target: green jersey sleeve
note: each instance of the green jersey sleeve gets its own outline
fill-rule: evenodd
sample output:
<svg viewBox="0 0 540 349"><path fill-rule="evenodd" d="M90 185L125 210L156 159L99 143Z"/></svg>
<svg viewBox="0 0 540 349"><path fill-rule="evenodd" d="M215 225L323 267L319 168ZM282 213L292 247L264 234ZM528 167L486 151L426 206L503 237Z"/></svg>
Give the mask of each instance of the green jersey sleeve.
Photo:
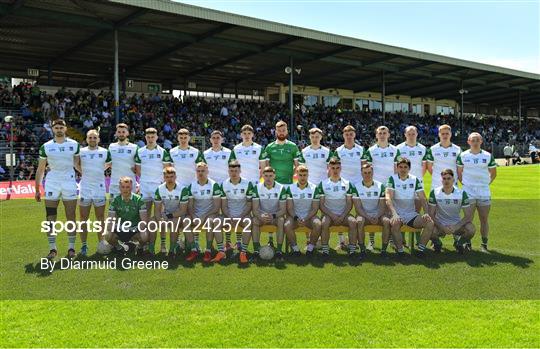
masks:
<svg viewBox="0 0 540 349"><path fill-rule="evenodd" d="M464 208L469 207L470 205L469 199L467 194L464 190L462 196L462 204L461 202L462 208Z"/></svg>
<svg viewBox="0 0 540 349"><path fill-rule="evenodd" d="M351 183L349 183L349 189L348 187L347 195L350 195L354 197L358 197L358 192L355 186Z"/></svg>
<svg viewBox="0 0 540 349"><path fill-rule="evenodd" d="M172 161L169 151L168 152L165 148L163 151L162 160L162 162L166 164L171 163Z"/></svg>
<svg viewBox="0 0 540 349"><path fill-rule="evenodd" d="M195 160L195 163L204 162L206 163L206 161L204 157L203 152L202 153L199 149L198 154Z"/></svg>
<svg viewBox="0 0 540 349"><path fill-rule="evenodd" d="M250 199L253 197L253 189L254 187L250 181L248 184L246 195L247 198Z"/></svg>
<svg viewBox="0 0 540 349"><path fill-rule="evenodd" d="M381 184L381 189L379 197L381 198L385 198L385 196L386 186L383 184Z"/></svg>
<svg viewBox="0 0 540 349"><path fill-rule="evenodd" d="M306 161L304 157L302 152L300 152L300 155L298 159L299 163L305 164L306 162Z"/></svg>
<svg viewBox="0 0 540 349"><path fill-rule="evenodd" d="M391 175L388 179L387 183L386 188L391 190L395 190L395 185L394 180L392 176Z"/></svg>
<svg viewBox="0 0 540 349"><path fill-rule="evenodd" d="M259 197L258 190L258 186L256 185L252 185L251 196L254 199L258 199Z"/></svg>
<svg viewBox="0 0 540 349"><path fill-rule="evenodd" d="M394 163L397 163L401 157L401 153L399 149L397 149L396 152L396 154L394 158Z"/></svg>
<svg viewBox="0 0 540 349"><path fill-rule="evenodd" d="M162 200L159 190L159 188L157 188L154 195L154 201L157 202L161 202Z"/></svg>
<svg viewBox="0 0 540 349"><path fill-rule="evenodd" d="M422 184L418 178L416 178L415 188L415 192L420 192L424 190Z"/></svg>
<svg viewBox="0 0 540 349"><path fill-rule="evenodd" d="M328 157L326 161L328 163L332 157L337 157L335 158L340 159L339 152L338 154L337 150L331 150Z"/></svg>
<svg viewBox="0 0 540 349"><path fill-rule="evenodd" d="M119 195L118 195L111 201L109 207L109 211L110 213L114 213L116 212L116 208L118 203L117 204L118 198L122 197Z"/></svg>
<svg viewBox="0 0 540 349"><path fill-rule="evenodd" d="M229 163L235 160L236 160L236 156L234 151L231 151L228 162Z"/></svg>
<svg viewBox="0 0 540 349"><path fill-rule="evenodd" d="M320 192L320 190L319 185L317 185L314 191L313 198L313 200L319 200L321 195Z"/></svg>
<svg viewBox="0 0 540 349"><path fill-rule="evenodd" d="M422 159L422 161L429 161L429 157L428 155L430 151L428 150L430 149L426 149L426 150Z"/></svg>
<svg viewBox="0 0 540 349"><path fill-rule="evenodd" d="M302 156L302 154L299 148L296 144L292 143L291 142L292 148L292 153L294 154L293 158L295 159L293 160L299 160Z"/></svg>
<svg viewBox="0 0 540 349"><path fill-rule="evenodd" d="M434 160L432 153L431 148L428 148L426 151L425 159L429 162L433 162Z"/></svg>
<svg viewBox="0 0 540 349"><path fill-rule="evenodd" d="M284 185L281 189L279 196L279 201L282 201L287 200L288 194L288 187L287 189Z"/></svg>
<svg viewBox="0 0 540 349"><path fill-rule="evenodd" d="M141 164L141 161L139 155L139 149L141 148L137 148L135 154L134 160L136 164Z"/></svg>
<svg viewBox="0 0 540 349"><path fill-rule="evenodd" d="M323 187L322 182L320 182L316 189L318 192L319 198L324 196L325 195Z"/></svg>
<svg viewBox="0 0 540 349"><path fill-rule="evenodd" d="M462 167L464 166L463 163L461 156L461 152L460 155L459 153L456 160L457 166Z"/></svg>
<svg viewBox="0 0 540 349"><path fill-rule="evenodd" d="M430 192L429 198L428 200L428 204L433 206L437 204L437 203L434 190L433 188Z"/></svg>
<svg viewBox="0 0 540 349"><path fill-rule="evenodd" d="M220 185L218 183L214 183L213 188L213 197L221 197L223 192Z"/></svg>
<svg viewBox="0 0 540 349"><path fill-rule="evenodd" d="M489 165L488 163L488 168L495 168L497 166L493 155L491 155Z"/></svg>
<svg viewBox="0 0 540 349"><path fill-rule="evenodd" d="M184 203L187 202L190 196L190 187L184 187L181 192L180 202Z"/></svg>
<svg viewBox="0 0 540 349"><path fill-rule="evenodd" d="M77 145L76 152L75 151L74 155L79 155L80 153L80 145L77 141Z"/></svg>
<svg viewBox="0 0 540 349"><path fill-rule="evenodd" d="M259 160L269 160L268 150L268 146L270 146L269 145L265 146L263 150L262 150L260 155Z"/></svg>
<svg viewBox="0 0 540 349"><path fill-rule="evenodd" d="M112 162L112 159L111 154L108 148L107 151L106 162L107 164Z"/></svg>
<svg viewBox="0 0 540 349"><path fill-rule="evenodd" d="M39 158L42 159L47 159L47 157L44 145L41 145L39 149Z"/></svg>
<svg viewBox="0 0 540 349"><path fill-rule="evenodd" d="M137 207L140 213L142 211L147 211L145 203L140 195L134 195L134 199L136 200Z"/></svg>
<svg viewBox="0 0 540 349"><path fill-rule="evenodd" d="M188 199L193 197L192 191L191 188L191 184L187 186L186 189L186 194L188 198Z"/></svg>
<svg viewBox="0 0 540 349"><path fill-rule="evenodd" d="M372 163L373 161L371 154L369 150L369 148L366 148L362 156L362 160L368 162L368 163Z"/></svg>

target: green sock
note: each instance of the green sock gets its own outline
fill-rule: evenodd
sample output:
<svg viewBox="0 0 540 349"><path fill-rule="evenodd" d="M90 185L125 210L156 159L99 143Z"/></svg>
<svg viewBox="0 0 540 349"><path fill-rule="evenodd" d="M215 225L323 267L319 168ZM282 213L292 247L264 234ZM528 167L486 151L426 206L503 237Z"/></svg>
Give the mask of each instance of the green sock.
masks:
<svg viewBox="0 0 540 349"><path fill-rule="evenodd" d="M246 244L242 243L241 244L241 250L242 252L246 252L248 248L248 246Z"/></svg>
<svg viewBox="0 0 540 349"><path fill-rule="evenodd" d="M155 249L155 245L154 243L150 243L148 247L148 250L152 253L154 253Z"/></svg>
<svg viewBox="0 0 540 349"><path fill-rule="evenodd" d="M283 243L277 243L277 250L278 252L282 252L282 249Z"/></svg>
<svg viewBox="0 0 540 349"><path fill-rule="evenodd" d="M382 251L386 251L388 246L388 243L383 243L382 246Z"/></svg>
<svg viewBox="0 0 540 349"><path fill-rule="evenodd" d="M258 253L260 249L260 242L253 242L254 251Z"/></svg>
<svg viewBox="0 0 540 349"><path fill-rule="evenodd" d="M224 245L222 241L221 243L217 243L217 245L218 251L223 252L224 250Z"/></svg>
<svg viewBox="0 0 540 349"><path fill-rule="evenodd" d="M420 243L421 232L420 234L420 232L416 232L414 233L416 240L417 241L415 242Z"/></svg>
<svg viewBox="0 0 540 349"><path fill-rule="evenodd" d="M231 234L232 233L228 232L226 234L226 241L227 243L231 243Z"/></svg>
<svg viewBox="0 0 540 349"><path fill-rule="evenodd" d="M170 245L169 252L174 252L177 246L178 246L177 243L178 242L172 241L171 240Z"/></svg>
<svg viewBox="0 0 540 349"><path fill-rule="evenodd" d="M360 245L360 250L361 252L365 252L366 250L365 244L360 244L359 247Z"/></svg>
<svg viewBox="0 0 540 349"><path fill-rule="evenodd" d="M482 243L486 245L488 244L488 238L486 237L482 237Z"/></svg>
<svg viewBox="0 0 540 349"><path fill-rule="evenodd" d="M207 240L206 245L206 249L207 251L211 251L212 249L212 240Z"/></svg>
<svg viewBox="0 0 540 349"><path fill-rule="evenodd" d="M242 233L237 232L236 235L236 241L237 243L241 243L242 241Z"/></svg>

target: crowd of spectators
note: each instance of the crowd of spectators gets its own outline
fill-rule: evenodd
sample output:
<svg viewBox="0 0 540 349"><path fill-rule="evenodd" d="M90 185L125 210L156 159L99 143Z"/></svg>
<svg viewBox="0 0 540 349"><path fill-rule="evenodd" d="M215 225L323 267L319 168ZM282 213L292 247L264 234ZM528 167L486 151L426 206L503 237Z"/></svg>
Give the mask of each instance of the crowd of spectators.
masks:
<svg viewBox="0 0 540 349"><path fill-rule="evenodd" d="M143 145L145 128L153 127L159 130L159 144L170 150L176 143L176 131L180 128L188 128L194 136L209 137L212 130L219 129L225 135L224 145L230 147L241 141L240 129L243 124L251 124L256 130L255 141L265 146L275 138L273 126L279 120L289 121L288 106L279 103L250 100L210 99L188 97L181 99L169 95L147 94L122 94L120 98L120 109L121 121L131 125L131 141ZM41 91L38 86L22 83L10 89L0 86L0 107L20 111L20 116L14 124L14 135L19 163L16 174L31 178L36 164L36 157L27 154L36 154L40 144L51 138L50 119L64 118L69 126L79 129L84 134L88 129L100 128L101 144L105 146L114 140L114 97L111 91L94 92L82 89L75 92L62 88L51 94ZM403 140L403 132L406 126L414 125L418 128L420 141L427 146L437 142L437 126L445 123L453 126L455 141L463 143L459 118L453 115L421 115L409 113L386 113L384 119L381 111L352 111L328 106L317 105L309 107L295 106L295 127L290 135L302 145L307 143L308 130L312 127L318 127L325 131L325 144L334 147L342 143L341 129L349 123L357 129L358 142L365 146L372 144L375 139L374 131L377 126L384 124L391 130L391 143L397 144ZM516 120L506 120L499 117L466 116L463 121L463 134L466 135L473 131L481 132L486 144L493 143L527 144L540 138L540 128L535 120L530 120L520 128ZM10 140L10 125L0 120L0 140Z"/></svg>

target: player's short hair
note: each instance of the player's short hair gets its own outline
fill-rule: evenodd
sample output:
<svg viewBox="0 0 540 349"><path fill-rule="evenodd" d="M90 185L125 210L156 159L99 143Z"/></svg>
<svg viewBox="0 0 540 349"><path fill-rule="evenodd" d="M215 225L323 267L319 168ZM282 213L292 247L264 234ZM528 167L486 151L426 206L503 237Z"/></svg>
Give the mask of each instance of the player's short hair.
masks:
<svg viewBox="0 0 540 349"><path fill-rule="evenodd" d="M86 133L87 137L89 134L94 134L99 137L99 133L98 130L94 129L90 129L92 130L87 131L87 135Z"/></svg>
<svg viewBox="0 0 540 349"><path fill-rule="evenodd" d="M231 160L233 161L229 162L228 167L231 168L240 168L241 166L240 162L237 160Z"/></svg>
<svg viewBox="0 0 540 349"><path fill-rule="evenodd" d="M212 130L211 137L217 134L218 135L221 137L223 137L223 133L222 132L218 130L214 130L213 132Z"/></svg>
<svg viewBox="0 0 540 349"><path fill-rule="evenodd" d="M176 174L176 169L172 166L168 166L163 169L163 173L164 175L171 174Z"/></svg>
<svg viewBox="0 0 540 349"><path fill-rule="evenodd" d="M467 139L469 140L473 137L480 137L481 140L483 140L483 138L481 134L477 132L473 132L470 134L469 135Z"/></svg>
<svg viewBox="0 0 540 349"><path fill-rule="evenodd" d="M133 183L133 181L131 177L127 176L122 176L119 180L119 184L126 183L134 184Z"/></svg>
<svg viewBox="0 0 540 349"><path fill-rule="evenodd" d="M156 134L158 133L156 129L154 128L148 128L146 129L145 130L145 134L147 135L152 134Z"/></svg>
<svg viewBox="0 0 540 349"><path fill-rule="evenodd" d="M352 125L348 125L344 127L342 131L342 133L348 132L351 131L355 132L356 131L354 127Z"/></svg>
<svg viewBox="0 0 540 349"><path fill-rule="evenodd" d="M323 136L323 132L320 128L314 127L309 130L309 134L311 135L312 134L318 133L322 136Z"/></svg>
<svg viewBox="0 0 540 349"><path fill-rule="evenodd" d="M397 166L399 166L401 164L406 164L409 168L410 170L411 166L411 162L408 158L404 157L400 157L397 162L396 165Z"/></svg>
<svg viewBox="0 0 540 349"><path fill-rule="evenodd" d="M263 174L264 173L270 172L275 174L275 169L270 166L266 166L263 170Z"/></svg>
<svg viewBox="0 0 540 349"><path fill-rule="evenodd" d="M341 167L341 162L339 158L334 156L330 158L328 162L328 165L340 165Z"/></svg>
<svg viewBox="0 0 540 349"><path fill-rule="evenodd" d="M362 170L367 169L373 169L373 168L372 164L368 163L366 163L362 165L361 168Z"/></svg>
<svg viewBox="0 0 540 349"><path fill-rule="evenodd" d="M308 173L309 171L307 166L302 164L303 165L299 165L296 170L297 170L297 173Z"/></svg>
<svg viewBox="0 0 540 349"><path fill-rule="evenodd" d="M275 128L283 127L283 126L287 127L287 123L285 121L281 120L277 122L275 126Z"/></svg>
<svg viewBox="0 0 540 349"><path fill-rule="evenodd" d="M124 129L128 130L129 132L129 126L125 123L120 123L116 125L116 128L117 130L121 128Z"/></svg>
<svg viewBox="0 0 540 349"><path fill-rule="evenodd" d="M206 168L208 167L207 163L206 163L202 161L201 161L196 164L196 168L202 167L206 167Z"/></svg>
<svg viewBox="0 0 540 349"><path fill-rule="evenodd" d="M179 129L177 132L177 135L188 135L189 137L190 133L189 130L185 128L181 128L183 129Z"/></svg>
<svg viewBox="0 0 540 349"><path fill-rule="evenodd" d="M454 177L454 171L452 169L448 168L441 171L441 177L445 175L449 175L453 177Z"/></svg>
<svg viewBox="0 0 540 349"><path fill-rule="evenodd" d="M252 126L248 124L242 126L241 131L242 132L246 131L254 133L254 130Z"/></svg>
<svg viewBox="0 0 540 349"><path fill-rule="evenodd" d="M451 131L452 130L450 125L446 124L442 124L444 125L439 126L438 130L439 132L443 130L447 130Z"/></svg>
<svg viewBox="0 0 540 349"><path fill-rule="evenodd" d="M376 133L379 133L377 132L385 130L389 133L390 133L389 128L386 126L383 125L376 128Z"/></svg>
<svg viewBox="0 0 540 349"><path fill-rule="evenodd" d="M52 122L52 127L53 127L57 125L63 126L65 127L67 126L65 120L61 119L57 119Z"/></svg>
<svg viewBox="0 0 540 349"><path fill-rule="evenodd" d="M416 130L418 132L416 127L414 125L410 125L406 127L404 132L406 133L407 132L412 129Z"/></svg>

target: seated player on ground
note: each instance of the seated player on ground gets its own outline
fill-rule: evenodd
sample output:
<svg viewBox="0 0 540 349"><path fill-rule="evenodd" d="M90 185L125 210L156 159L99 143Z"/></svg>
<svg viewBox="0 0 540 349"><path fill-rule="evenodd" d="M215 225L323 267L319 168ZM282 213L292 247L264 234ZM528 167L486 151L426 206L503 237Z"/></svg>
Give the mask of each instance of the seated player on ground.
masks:
<svg viewBox="0 0 540 349"><path fill-rule="evenodd" d="M443 185L437 188L431 190L429 198L429 213L433 220L435 225L433 235L437 237L443 237L446 235L453 235L454 239L454 246L459 253L463 253L468 247L468 243L474 235L475 231L475 227L472 223L472 210L470 206L468 197L466 192L454 185L454 172L450 169L446 169L441 172L442 181ZM462 209L464 213L464 218L459 217Z"/></svg>
<svg viewBox="0 0 540 349"><path fill-rule="evenodd" d="M391 232L399 257L404 253L403 248L402 236L400 230L403 225L418 229L423 228L418 247L417 255L422 258L425 254L426 244L431 239L434 224L428 213L427 203L422 183L414 176L409 174L410 166L410 161L406 158L400 158L397 163L397 173L389 177L386 189L386 203L391 214L390 222L391 226ZM414 201L417 196L425 213L421 216L416 210ZM382 252L383 256L388 246L383 244Z"/></svg>
<svg viewBox="0 0 540 349"><path fill-rule="evenodd" d="M222 185L222 205L223 218L234 219L237 221L230 221L228 227L233 228L238 224L238 229L242 228L242 231L236 231L236 235L240 234L241 244L238 256L240 264L244 264L248 262L247 253L247 248L251 235L250 228L251 212L252 208L251 197L253 190L252 182L246 179L241 177L241 166L238 160L233 160L228 165L229 178L225 179ZM227 226L225 219L222 226L224 230Z"/></svg>
<svg viewBox="0 0 540 349"><path fill-rule="evenodd" d="M322 231L321 235L322 255L323 259L327 259L329 255L330 226L348 226L349 234L349 257L355 257L355 253L357 230L357 219L350 214L352 207L352 197L357 195L354 185L341 177L341 161L336 157L332 157L328 164L330 177L319 184L320 202L320 208L323 213L322 220Z"/></svg>
<svg viewBox="0 0 540 349"><path fill-rule="evenodd" d="M288 190L287 207L288 216L285 222L284 229L294 255L297 256L302 255L297 244L296 235L294 230L299 227L306 227L310 229L309 240L306 253L308 256L313 254L314 247L321 234L321 222L317 215L319 208L319 192L316 185L309 182L309 171L307 165L301 165L297 167L298 182L295 184L291 184Z"/></svg>
<svg viewBox="0 0 540 349"><path fill-rule="evenodd" d="M105 225L105 238L109 244L111 244L117 252L126 253L128 248L124 243L132 241L138 242L138 246L137 255L143 255L143 247L148 240L148 235L145 230L139 231L138 226L139 222L147 220L147 213L146 206L140 195L131 192L133 184L131 177L120 177L119 184L120 195L116 196L110 204L109 209L109 217L117 219L113 229L108 229L108 224ZM128 228L124 230L117 228L121 227L123 222L129 222L130 224Z"/></svg>
<svg viewBox="0 0 540 349"><path fill-rule="evenodd" d="M208 165L203 162L199 162L196 166L196 175L197 179L191 183L188 189L189 202L188 203L188 215L191 219L191 223L189 227L184 227L184 232L187 242L186 249L190 248L191 250L185 261L192 262L197 258L199 251L196 241L200 230L205 230L206 234L206 248L203 259L206 264L212 261L212 247L214 236L217 242L219 258L225 258L223 242L223 236L221 230L212 231L221 207L221 189L220 185L208 177Z"/></svg>
<svg viewBox="0 0 540 349"><path fill-rule="evenodd" d="M169 259L175 258L179 251L179 231L181 227L182 220L187 213L188 196L188 191L187 187L183 187L176 182L177 177L175 168L171 166L164 168L163 173L165 182L156 189L154 200L155 204L155 218L157 222L168 222L167 226L161 226L161 251L166 251L166 231L170 230L170 246L168 254ZM152 236L155 238L155 234Z"/></svg>
<svg viewBox="0 0 540 349"><path fill-rule="evenodd" d="M364 229L365 225L383 225L382 236L383 245L388 244L390 236L390 219L384 214L388 212L385 201L385 186L381 182L373 180L373 168L371 164L367 163L362 166L362 176L363 180L358 183L353 183L356 189L359 197L353 198L353 204L357 215L358 233L357 238L360 249L360 258L364 258L366 253L365 236Z"/></svg>
<svg viewBox="0 0 540 349"><path fill-rule="evenodd" d="M253 259L255 260L259 259L260 240L260 227L266 225L274 225L277 229L277 250L275 256L277 262L283 262L283 254L282 250L284 238L284 226L286 210L287 189L282 185L275 181L275 170L268 166L263 169L263 176L264 182L259 184L254 188L252 198L253 225L252 230L252 234L254 250Z"/></svg>

